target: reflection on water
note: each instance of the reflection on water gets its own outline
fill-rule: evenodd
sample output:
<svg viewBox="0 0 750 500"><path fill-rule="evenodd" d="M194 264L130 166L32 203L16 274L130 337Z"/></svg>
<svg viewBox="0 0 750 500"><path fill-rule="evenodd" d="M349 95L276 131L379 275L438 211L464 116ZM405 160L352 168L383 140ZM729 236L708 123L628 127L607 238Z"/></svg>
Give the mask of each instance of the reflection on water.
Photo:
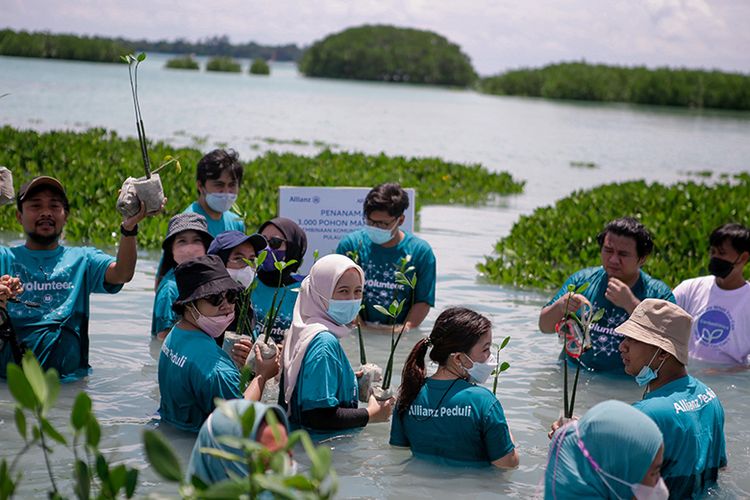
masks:
<svg viewBox="0 0 750 500"><path fill-rule="evenodd" d="M482 283L474 267L521 215L582 187L631 178L674 181L679 171L711 169L733 172L746 168L750 152L750 115L614 105L598 105L483 96L469 92L409 86L301 79L290 66L275 66L271 78L162 71L157 56L142 68L141 102L151 136L189 144L191 135L209 137L204 149L221 140L247 154L257 154L258 137L297 138L340 144L341 148L394 154L439 156L454 161L481 162L492 170L507 170L527 182L525 194L501 200L488 207L425 207L421 214L420 235L432 245L438 258L437 306L420 329L403 338L395 361L398 368L420 335L426 335L441 309L462 304L488 315L494 323L495 341L511 335L512 339L500 357L512 365L502 376L497 392L522 457L519 469L510 472L444 469L409 459L410 452L388 446L389 425L376 423L353 435L328 442L334 451L334 465L341 479L342 498L530 497L541 483L548 445L546 431L562 407L562 372L556 360L560 349L554 336L545 336L537 330L537 313L551 295ZM102 449L109 458L142 468L138 496L153 492L175 493L174 486L163 484L147 466L140 443L143 429L158 426L155 416L159 401L157 378L158 343L149 338L156 254L142 253L134 280L117 295L96 295L92 300L90 378L64 386L51 420L66 429L73 397L82 389L90 394L102 426ZM122 66L0 57L0 71L10 96L3 100L0 123L40 129L103 126L132 136L132 118L126 74ZM721 475L721 491L711 498L750 497L750 432L743 421L750 408L748 373L713 374L696 365L690 370L716 391L725 407L729 469ZM578 413L609 397L631 402L640 398L640 388L630 378L582 373L577 400ZM0 437L4 457L13 456L23 446L16 433L7 385L0 383ZM20 497L43 493L49 481L39 453L33 452L21 461L25 478ZM368 360L385 365L390 338L383 333L367 335ZM186 464L193 442L192 435L163 428ZM71 456L60 449L52 457L59 478L69 478ZM345 350L356 365L359 359L355 336L343 340ZM569 161L593 161L602 167L586 171L569 167ZM217 121L215 109L233 110ZM273 400L279 388L269 387L267 396ZM298 152L314 152L314 148L293 149Z"/></svg>

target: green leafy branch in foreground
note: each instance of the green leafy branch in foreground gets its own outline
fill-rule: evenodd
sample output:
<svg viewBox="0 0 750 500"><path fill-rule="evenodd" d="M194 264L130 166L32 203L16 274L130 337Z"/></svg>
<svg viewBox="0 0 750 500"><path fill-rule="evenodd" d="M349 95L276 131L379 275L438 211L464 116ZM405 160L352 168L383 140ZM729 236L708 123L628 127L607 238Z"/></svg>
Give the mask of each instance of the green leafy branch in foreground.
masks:
<svg viewBox="0 0 750 500"><path fill-rule="evenodd" d="M278 186L355 186L370 187L385 182L394 182L418 188L416 210L425 204L480 204L490 202L499 196L523 192L523 184L504 172L491 172L479 164L464 165L435 158L411 158L355 153L336 153L326 150L312 157L293 154L268 152L245 164L245 172L237 201L248 228L254 228L275 216L277 209ZM38 175L52 175L59 179L70 193L71 211L65 229L67 241L111 245L119 241L118 218L114 209L114 195L120 187L118 180L127 178L143 162L137 139L123 139L115 133L93 128L84 132L49 132L19 131L7 126L0 128L0 164L12 170L18 186ZM170 217L182 211L196 199L194 167L203 155L201 151L191 148L176 149L163 142L149 142L149 150L154 157L161 158L170 155L177 157L190 174L175 176L164 195L170 199L163 215L143 221L138 237L139 246L146 248L160 248ZM0 227L21 233L13 209L0 209Z"/></svg>
<svg viewBox="0 0 750 500"><path fill-rule="evenodd" d="M24 445L10 464L5 457L0 462L0 500L12 497L22 479L22 473L17 470L21 457L35 447L41 449L50 482L49 499L64 499L50 462L50 456L53 452L53 442L69 449L74 454L73 475L73 491L77 499L93 498L110 499L118 498L121 493L128 498L133 497L137 484L138 470L129 468L123 464L111 466L99 450L101 433L100 426L92 411L92 401L85 392L78 393L72 408L70 418L73 434L72 442L48 420L48 414L56 402L60 389L60 381L55 369L43 371L32 352L28 350L23 358L21 367L11 363L7 367L8 388L16 403L15 412L15 425ZM27 411L31 417L31 422L27 417Z"/></svg>
<svg viewBox="0 0 750 500"><path fill-rule="evenodd" d="M494 375L493 386L493 394L496 395L498 383L499 375L510 368L510 365L506 360L498 365L492 373ZM493 343L491 347L496 350L496 357L499 362L500 351L506 347L510 341L511 337L507 336L500 344Z"/></svg>
<svg viewBox="0 0 750 500"><path fill-rule="evenodd" d="M228 479L208 486L195 475L186 482L178 459L174 451L163 435L155 431L144 431L144 446L147 458L156 473L168 482L180 483L179 491L182 498L191 499L216 498L266 498L261 494L271 493L274 498L297 499L328 499L333 497L338 489L338 478L332 467L332 453L330 448L324 445L316 447L305 430L297 430L290 434L286 445L273 452L249 437L255 420L255 409L252 405L241 415L230 405L217 398L215 406L228 417L239 423L242 431L242 436L220 436L215 439L223 448L201 448L200 452L220 460L239 463L246 472L246 476L234 475ZM311 463L309 471L305 473L294 473L290 456L290 452L297 444L301 444ZM278 431L279 423L272 410L265 414L266 422L271 428L277 442L281 441Z"/></svg>
<svg viewBox="0 0 750 500"><path fill-rule="evenodd" d="M689 181L669 186L641 181L615 183L575 192L551 206L538 208L530 215L520 217L508 234L495 245L495 254L476 266L485 278L494 283L549 289L557 288L570 275L583 267L601 265L600 251L595 234L613 219L630 215L642 222L653 234L656 249L644 264L644 271L673 287L686 279L706 274L708 237L712 230L724 223L746 220L750 195L750 174L743 173L716 184L706 184Z"/></svg>

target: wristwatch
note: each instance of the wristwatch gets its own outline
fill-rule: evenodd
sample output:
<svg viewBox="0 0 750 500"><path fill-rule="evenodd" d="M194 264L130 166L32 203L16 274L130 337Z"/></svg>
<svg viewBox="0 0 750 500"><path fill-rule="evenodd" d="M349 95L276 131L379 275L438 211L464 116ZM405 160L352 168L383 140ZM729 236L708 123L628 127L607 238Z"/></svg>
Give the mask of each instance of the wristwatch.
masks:
<svg viewBox="0 0 750 500"><path fill-rule="evenodd" d="M122 224L120 226L120 231L122 235L128 237L132 236L136 236L138 233L138 225L136 224L132 230L126 230Z"/></svg>

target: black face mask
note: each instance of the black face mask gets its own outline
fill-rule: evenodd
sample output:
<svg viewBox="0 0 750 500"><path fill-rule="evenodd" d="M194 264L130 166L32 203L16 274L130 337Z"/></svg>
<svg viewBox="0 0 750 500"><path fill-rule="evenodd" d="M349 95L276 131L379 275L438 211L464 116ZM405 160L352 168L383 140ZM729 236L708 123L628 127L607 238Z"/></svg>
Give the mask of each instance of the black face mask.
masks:
<svg viewBox="0 0 750 500"><path fill-rule="evenodd" d="M737 261L733 262L728 261L717 257L711 257L708 265L708 269L711 274L718 278L723 279L727 277L732 271Z"/></svg>

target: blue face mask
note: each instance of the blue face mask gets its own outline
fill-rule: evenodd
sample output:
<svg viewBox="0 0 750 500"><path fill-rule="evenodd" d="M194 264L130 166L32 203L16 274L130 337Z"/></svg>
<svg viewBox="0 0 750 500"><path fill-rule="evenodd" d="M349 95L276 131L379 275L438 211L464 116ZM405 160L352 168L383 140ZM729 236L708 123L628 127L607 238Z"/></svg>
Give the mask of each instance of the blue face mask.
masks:
<svg viewBox="0 0 750 500"><path fill-rule="evenodd" d="M368 225L365 225L365 230L368 236L374 244L382 245L388 242L394 238L393 234L392 229L383 229Z"/></svg>
<svg viewBox="0 0 750 500"><path fill-rule="evenodd" d="M232 193L206 193L206 203L211 209L217 212L226 212L231 208L237 199L237 195Z"/></svg>
<svg viewBox="0 0 750 500"><path fill-rule="evenodd" d="M646 385L657 378L659 370L666 360L666 357L655 371L650 366L650 365L662 349L657 349L653 356L647 365L644 366L636 376L635 379L639 386L642 387Z"/></svg>
<svg viewBox="0 0 750 500"><path fill-rule="evenodd" d="M268 253L266 257L261 266L262 269L267 272L273 272L275 269L275 265L274 265L276 261L285 261L286 256L285 254L285 250L279 250L277 249L265 248Z"/></svg>
<svg viewBox="0 0 750 500"><path fill-rule="evenodd" d="M327 312L330 318L338 324L343 325L351 323L356 317L359 312L361 304L361 299L343 300L329 299L329 301Z"/></svg>

